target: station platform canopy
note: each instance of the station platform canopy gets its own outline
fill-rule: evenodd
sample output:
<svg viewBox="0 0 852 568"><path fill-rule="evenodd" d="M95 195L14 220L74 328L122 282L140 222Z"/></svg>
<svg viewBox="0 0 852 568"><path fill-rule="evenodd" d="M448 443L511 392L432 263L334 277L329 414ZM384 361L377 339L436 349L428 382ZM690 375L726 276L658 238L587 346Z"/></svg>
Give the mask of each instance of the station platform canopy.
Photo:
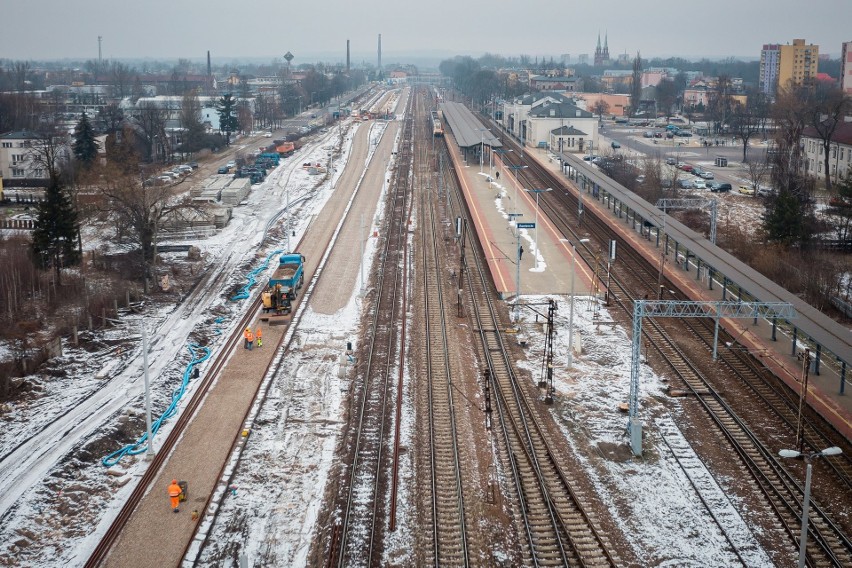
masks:
<svg viewBox="0 0 852 568"><path fill-rule="evenodd" d="M470 148L484 144L496 149L502 147L500 140L490 131L486 127L464 104L456 102L442 102L440 107L451 131L460 147L465 148Z"/></svg>

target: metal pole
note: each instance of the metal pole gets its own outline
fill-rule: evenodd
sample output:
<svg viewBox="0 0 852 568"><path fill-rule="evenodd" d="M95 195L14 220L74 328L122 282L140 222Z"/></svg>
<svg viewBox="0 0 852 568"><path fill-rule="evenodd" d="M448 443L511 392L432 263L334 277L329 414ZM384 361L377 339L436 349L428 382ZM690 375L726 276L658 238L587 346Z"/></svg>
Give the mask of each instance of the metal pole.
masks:
<svg viewBox="0 0 852 568"><path fill-rule="evenodd" d="M146 451L146 457L150 458L154 456L153 445L153 436L151 411L148 356L148 343L146 330L144 324L141 326L143 359L143 366L145 401L146 429L148 441Z"/></svg>
<svg viewBox="0 0 852 568"><path fill-rule="evenodd" d="M802 518L801 522L802 524L800 539L799 555L798 562L798 568L804 568L806 561L806 548L807 538L809 505L812 465L808 459L806 466L806 478L804 496Z"/></svg>
<svg viewBox="0 0 852 568"><path fill-rule="evenodd" d="M569 319L569 342L568 365L569 370L573 365L573 325L574 303L575 286L576 248L572 242L572 265L570 287Z"/></svg>
<svg viewBox="0 0 852 568"><path fill-rule="evenodd" d="M360 291L361 295L363 295L365 290L364 281L363 269L364 259L364 241L365 229L364 216L362 212L361 218L360 243L360 258L359 269Z"/></svg>
<svg viewBox="0 0 852 568"><path fill-rule="evenodd" d="M538 226L538 216L539 206L538 208L539 200L539 192L535 192L536 198L536 205L535 228L535 252L534 250L535 256L535 269L538 270L538 259L539 253L537 244Z"/></svg>
<svg viewBox="0 0 852 568"><path fill-rule="evenodd" d="M520 276L521 258L520 229L516 227L516 246L517 250L516 281L515 317L515 321L519 321L519 315L518 311L520 302Z"/></svg>

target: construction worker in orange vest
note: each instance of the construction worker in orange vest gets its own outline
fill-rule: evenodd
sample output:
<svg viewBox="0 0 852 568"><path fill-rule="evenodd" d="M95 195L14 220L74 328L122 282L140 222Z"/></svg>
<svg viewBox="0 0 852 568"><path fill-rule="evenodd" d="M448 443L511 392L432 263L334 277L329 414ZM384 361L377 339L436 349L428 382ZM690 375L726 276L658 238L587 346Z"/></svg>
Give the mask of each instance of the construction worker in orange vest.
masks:
<svg viewBox="0 0 852 568"><path fill-rule="evenodd" d="M255 333L256 339L257 347L262 347L262 330L260 326L258 326Z"/></svg>
<svg viewBox="0 0 852 568"><path fill-rule="evenodd" d="M171 483L168 487L168 492L173 510L176 514L179 510L179 506L180 498L182 492L182 488L178 484L177 480L173 479Z"/></svg>
<svg viewBox="0 0 852 568"><path fill-rule="evenodd" d="M245 349L251 350L253 347L254 336L249 326L244 332L245 344Z"/></svg>

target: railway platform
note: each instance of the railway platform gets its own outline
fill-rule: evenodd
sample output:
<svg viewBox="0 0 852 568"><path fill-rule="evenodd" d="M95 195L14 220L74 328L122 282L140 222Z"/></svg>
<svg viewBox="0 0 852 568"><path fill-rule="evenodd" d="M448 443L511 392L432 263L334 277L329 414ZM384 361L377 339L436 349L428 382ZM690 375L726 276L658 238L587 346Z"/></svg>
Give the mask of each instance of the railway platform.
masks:
<svg viewBox="0 0 852 568"><path fill-rule="evenodd" d="M536 196L520 185L514 175L497 160L493 165L474 163L465 161L450 132L446 136L451 159L456 170L475 226L467 229L475 230L485 251L489 269L501 298L514 300L519 289L520 295L571 294L572 248L546 216L538 215L536 228L516 228L514 220L522 224L536 224ZM588 295L591 288L593 273L578 257L574 282L575 295ZM520 244L523 250L518 271L518 232L520 232Z"/></svg>
<svg viewBox="0 0 852 568"><path fill-rule="evenodd" d="M781 340L780 331L773 340L772 327L769 322L760 319L756 324L751 320L722 320L723 327L736 338L739 345L733 346L719 345L720 349L746 349L759 359L795 392L800 392L803 374L802 353L792 353L790 340ZM841 382L839 374L830 366L822 365L819 375L809 372L807 402L848 439L852 439L852 398L848 384L842 394L838 386ZM695 270L687 272L673 265L671 250L665 263L666 277L696 301L722 301L723 286L715 286L711 291L704 280L696 280ZM622 221L611 225L621 236L643 254L649 261L659 263L661 249L657 248L654 241L636 231ZM538 163L561 176L567 186L575 192L579 191L575 183L564 175L557 160L551 157L546 150L527 148L524 153L530 159L535 159ZM613 212L596 199L583 199L584 209L591 209L602 218L612 218Z"/></svg>

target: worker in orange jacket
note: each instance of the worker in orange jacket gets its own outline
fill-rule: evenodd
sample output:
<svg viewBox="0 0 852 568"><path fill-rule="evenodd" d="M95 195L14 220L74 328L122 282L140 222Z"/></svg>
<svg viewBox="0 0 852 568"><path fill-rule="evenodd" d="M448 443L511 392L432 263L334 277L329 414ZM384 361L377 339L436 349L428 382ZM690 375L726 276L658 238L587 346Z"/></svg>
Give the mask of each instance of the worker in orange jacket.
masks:
<svg viewBox="0 0 852 568"><path fill-rule="evenodd" d="M247 327L244 332L245 345L245 349L252 350L253 346L254 337L250 327Z"/></svg>
<svg viewBox="0 0 852 568"><path fill-rule="evenodd" d="M260 326L258 326L255 333L257 347L262 347L262 330Z"/></svg>
<svg viewBox="0 0 852 568"><path fill-rule="evenodd" d="M182 488L178 484L177 480L173 479L171 483L168 487L168 492L173 510L176 514L179 510L179 506L180 498L182 492Z"/></svg>

